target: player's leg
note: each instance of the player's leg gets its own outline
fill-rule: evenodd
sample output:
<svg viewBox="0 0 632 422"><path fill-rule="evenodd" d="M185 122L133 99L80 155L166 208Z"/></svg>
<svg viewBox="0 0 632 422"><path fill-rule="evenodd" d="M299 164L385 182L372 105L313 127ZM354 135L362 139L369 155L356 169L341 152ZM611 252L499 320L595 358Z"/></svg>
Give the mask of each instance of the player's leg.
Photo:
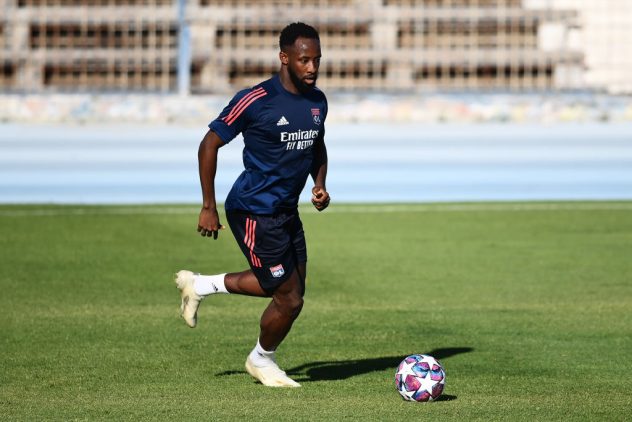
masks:
<svg viewBox="0 0 632 422"><path fill-rule="evenodd" d="M283 256L277 259L290 273L290 277L275 287L272 297L272 301L263 313L260 324L261 328L259 343L266 350L274 352L286 336L300 313L303 306L303 298L305 290L307 251L305 237L301 220L298 213L291 213L286 216L283 222L283 242L289 245Z"/></svg>
<svg viewBox="0 0 632 422"><path fill-rule="evenodd" d="M232 273L213 275L208 275L196 274L190 271L184 270L177 272L175 282L181 293L181 315L187 324L193 329L197 323L197 312L202 300L208 296L214 294L237 294L261 297L268 297L271 295L263 290L252 270L248 270L236 273Z"/></svg>
<svg viewBox="0 0 632 422"><path fill-rule="evenodd" d="M260 323L260 335L257 344L248 357L245 364L247 372L267 386L278 387L301 387L298 383L288 377L286 373L280 369L276 363L275 354L277 348L287 335L303 307L305 264L301 264L294 269L289 278L275 290L272 296L272 300L262 315Z"/></svg>
<svg viewBox="0 0 632 422"><path fill-rule="evenodd" d="M272 300L262 315L260 322L260 333L259 342L263 349L269 351L275 351L281 342L284 340L301 311L303 306L304 282L305 264L302 264L302 270L298 266L286 281L275 290L272 296Z"/></svg>
<svg viewBox="0 0 632 422"><path fill-rule="evenodd" d="M227 290L231 293L251 296L264 297L268 297L271 295L263 290L256 276L251 269L236 273L227 273L224 280Z"/></svg>
<svg viewBox="0 0 632 422"><path fill-rule="evenodd" d="M259 340L246 361L246 369L252 376L260 380L266 386L299 387L298 383L289 378L277 365L275 361L275 354L277 348L285 338L302 309L305 290L307 256L305 238L301 222L298 214L288 215L283 224L283 231L286 237L280 236L283 244L289 246L282 256L278 256L274 262L282 262L280 266L273 267L287 270L290 276L283 281L276 282L265 273L261 273L261 284L268 290L273 290L272 300L262 315L260 323L261 330Z"/></svg>
<svg viewBox="0 0 632 422"><path fill-rule="evenodd" d="M176 274L175 282L181 293L181 315L187 324L193 328L197 323L197 311L203 299L210 295L218 293L233 293L254 296L272 296L260 286L257 278L251 269L242 272L212 275L195 274L190 271L183 270ZM261 267L261 261L254 251L256 240L257 229L255 217L242 213L227 213L227 219L233 234L239 246L251 265L251 268Z"/></svg>
<svg viewBox="0 0 632 422"><path fill-rule="evenodd" d="M284 387L296 387L301 386L288 377L277 365L275 359L275 352L278 346L285 338L302 309L305 286L306 264L302 263L295 267L290 276L271 293L272 300L262 315L260 323L260 335L258 343L249 356L246 365L248 372L267 386ZM232 293L256 296L271 296L263 290L257 278L251 270L238 273L230 273L222 276L222 291L217 290L221 276L204 276L182 271L178 274L186 273L191 274L193 293L188 301L182 301L186 304L183 316L190 326L195 326L197 308L202 299L210 294L223 293Z"/></svg>

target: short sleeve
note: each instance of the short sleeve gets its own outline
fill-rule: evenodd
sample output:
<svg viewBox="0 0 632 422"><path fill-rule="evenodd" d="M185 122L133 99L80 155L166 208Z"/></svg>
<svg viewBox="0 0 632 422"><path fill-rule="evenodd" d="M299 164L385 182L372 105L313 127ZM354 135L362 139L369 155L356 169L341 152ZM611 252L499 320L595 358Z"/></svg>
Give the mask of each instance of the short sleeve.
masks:
<svg viewBox="0 0 632 422"><path fill-rule="evenodd" d="M226 143L230 142L240 133L245 130L250 122L250 114L247 109L258 99L266 95L266 91L260 87L259 88L242 90L236 94L215 120L214 120L207 126L214 132Z"/></svg>

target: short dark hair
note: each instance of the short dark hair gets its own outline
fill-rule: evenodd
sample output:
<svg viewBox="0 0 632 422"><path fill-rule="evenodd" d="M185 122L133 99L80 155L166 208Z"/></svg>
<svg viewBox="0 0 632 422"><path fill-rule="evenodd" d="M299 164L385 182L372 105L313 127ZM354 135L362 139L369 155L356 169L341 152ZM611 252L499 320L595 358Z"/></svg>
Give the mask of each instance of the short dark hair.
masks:
<svg viewBox="0 0 632 422"><path fill-rule="evenodd" d="M299 37L311 39L315 39L320 41L319 34L317 30L313 27L304 23L300 22L296 22L288 25L283 29L280 35L279 42L280 49L282 50L286 47L292 46Z"/></svg>

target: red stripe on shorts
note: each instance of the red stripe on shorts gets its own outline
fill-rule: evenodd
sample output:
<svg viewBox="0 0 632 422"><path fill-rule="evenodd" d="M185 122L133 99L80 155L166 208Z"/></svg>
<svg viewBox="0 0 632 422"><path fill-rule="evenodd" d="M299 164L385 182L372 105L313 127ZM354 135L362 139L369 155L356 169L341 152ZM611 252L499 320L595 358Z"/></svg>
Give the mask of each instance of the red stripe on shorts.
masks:
<svg viewBox="0 0 632 422"><path fill-rule="evenodd" d="M258 267L262 266L261 262L254 252L255 239L256 239L255 233L256 225L256 221L246 218L246 232L244 242L250 251L251 262L253 266Z"/></svg>

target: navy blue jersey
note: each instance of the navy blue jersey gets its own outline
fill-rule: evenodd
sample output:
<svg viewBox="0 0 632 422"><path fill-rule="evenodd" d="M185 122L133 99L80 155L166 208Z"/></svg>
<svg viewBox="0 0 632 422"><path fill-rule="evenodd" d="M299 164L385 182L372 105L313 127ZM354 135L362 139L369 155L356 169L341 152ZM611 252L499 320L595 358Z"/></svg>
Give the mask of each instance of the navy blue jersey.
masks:
<svg viewBox="0 0 632 422"><path fill-rule="evenodd" d="M314 142L323 142L325 129L324 124L327 113L327 102L324 94L316 88L304 95L293 94L284 89L277 75L252 88L238 92L216 119L209 124L209 128L213 131L227 144L241 132L244 138L243 161L245 169L237 179L228 195L225 204L225 210L241 210L256 214L274 214L280 211L297 209L299 196L309 176L313 161Z"/></svg>

